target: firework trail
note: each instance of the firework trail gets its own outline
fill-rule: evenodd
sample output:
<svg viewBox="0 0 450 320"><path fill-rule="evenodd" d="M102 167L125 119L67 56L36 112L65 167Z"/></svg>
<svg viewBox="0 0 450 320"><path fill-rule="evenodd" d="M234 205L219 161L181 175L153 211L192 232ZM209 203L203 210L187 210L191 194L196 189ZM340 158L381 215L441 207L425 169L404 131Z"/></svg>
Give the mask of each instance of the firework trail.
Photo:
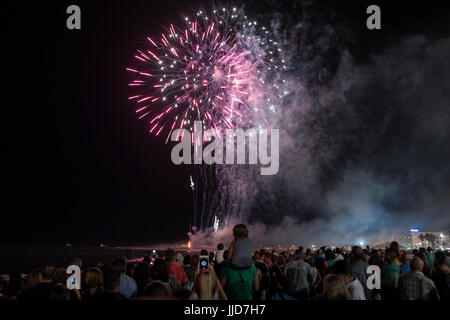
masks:
<svg viewBox="0 0 450 320"><path fill-rule="evenodd" d="M157 36L147 36L145 49L136 50L134 65L125 69L135 76L128 85L135 91L128 99L136 104L136 113L139 119L143 119L148 122L150 133L158 136L164 132L167 143L174 129L189 129L193 141L193 121L202 121L204 130L213 129L218 138L226 128L267 127L270 117L276 113L277 105L273 97L281 98L284 79L280 76L286 67L277 41L270 38L269 29L249 19L242 10L222 8L210 12L202 11L197 12L194 18L184 17L182 27L174 23L165 28L165 32ZM202 192L201 198L195 195L194 202L200 201L200 227L206 228L212 225L216 216L222 221L229 205L223 192L223 182L218 181L215 166L208 168L201 166L194 171L195 192ZM183 139L182 135L175 140Z"/></svg>

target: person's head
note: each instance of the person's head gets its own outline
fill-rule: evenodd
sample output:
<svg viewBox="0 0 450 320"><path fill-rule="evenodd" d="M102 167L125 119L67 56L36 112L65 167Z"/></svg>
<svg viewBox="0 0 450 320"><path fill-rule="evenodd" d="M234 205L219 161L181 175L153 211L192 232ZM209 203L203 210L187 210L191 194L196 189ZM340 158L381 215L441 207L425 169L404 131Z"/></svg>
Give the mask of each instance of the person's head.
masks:
<svg viewBox="0 0 450 320"><path fill-rule="evenodd" d="M208 255L208 251L206 249L202 249L200 255L202 255L207 256Z"/></svg>
<svg viewBox="0 0 450 320"><path fill-rule="evenodd" d="M150 279L151 275L151 270L150 266L148 262L143 261L136 266L134 273L134 281L135 279L136 283L141 284L146 282Z"/></svg>
<svg viewBox="0 0 450 320"><path fill-rule="evenodd" d="M341 252L341 249L338 247L335 248L335 253L338 254L342 253Z"/></svg>
<svg viewBox="0 0 450 320"><path fill-rule="evenodd" d="M370 256L369 261L369 265L376 265L381 267L382 264L380 256L379 257L377 253L376 255L374 255Z"/></svg>
<svg viewBox="0 0 450 320"><path fill-rule="evenodd" d="M214 261L214 253L212 250L209 254L209 260L210 262Z"/></svg>
<svg viewBox="0 0 450 320"><path fill-rule="evenodd" d="M344 283L338 276L333 274L328 274L330 275L325 276L323 281L324 297L327 300L351 300L350 294Z"/></svg>
<svg viewBox="0 0 450 320"><path fill-rule="evenodd" d="M425 253L420 251L415 255L415 257L419 257L423 262L426 266L428 263L428 261Z"/></svg>
<svg viewBox="0 0 450 320"><path fill-rule="evenodd" d="M410 263L412 259L412 255L409 252L405 251L402 255L401 262L405 264L409 264Z"/></svg>
<svg viewBox="0 0 450 320"><path fill-rule="evenodd" d="M127 262L125 258L124 257L120 257L120 258L114 260L112 264L113 264L113 266L123 274L127 273L126 272L127 266Z"/></svg>
<svg viewBox="0 0 450 320"><path fill-rule="evenodd" d="M143 293L144 296L149 297L155 299L162 298L166 298L170 296L169 292L166 285L160 281L156 280L152 281L144 288Z"/></svg>
<svg viewBox="0 0 450 320"><path fill-rule="evenodd" d="M335 259L335 255L333 251L331 249L327 249L325 252L325 259L328 260L333 260Z"/></svg>
<svg viewBox="0 0 450 320"><path fill-rule="evenodd" d="M191 264L191 255L188 254L184 256L183 261L183 265L186 266Z"/></svg>
<svg viewBox="0 0 450 320"><path fill-rule="evenodd" d="M105 291L114 292L118 292L119 290L121 274L121 270L117 269L113 264L109 264L104 267L104 287Z"/></svg>
<svg viewBox="0 0 450 320"><path fill-rule="evenodd" d="M363 260L363 252L361 247L357 246L353 246L351 251L354 261Z"/></svg>
<svg viewBox="0 0 450 320"><path fill-rule="evenodd" d="M33 269L32 272L21 279L20 287L24 290L34 287L39 281L40 275L40 270L38 269Z"/></svg>
<svg viewBox="0 0 450 320"><path fill-rule="evenodd" d="M75 257L71 259L70 264L71 265L75 265L79 267L81 270L83 265L83 264L81 259L77 257Z"/></svg>
<svg viewBox="0 0 450 320"><path fill-rule="evenodd" d="M432 252L432 248L431 247L427 247L427 251L430 252Z"/></svg>
<svg viewBox="0 0 450 320"><path fill-rule="evenodd" d="M390 244L389 248L390 250L395 252L398 258L400 255L400 247L397 241L392 241Z"/></svg>
<svg viewBox="0 0 450 320"><path fill-rule="evenodd" d="M311 267L315 267L315 260L313 256L308 256L305 258L305 262L307 262Z"/></svg>
<svg viewBox="0 0 450 320"><path fill-rule="evenodd" d="M51 261L48 261L43 263L40 269L40 282L51 282L53 279L54 274L56 270L56 268L55 264Z"/></svg>
<svg viewBox="0 0 450 320"><path fill-rule="evenodd" d="M30 285L33 286L40 282L41 277L42 279L42 274L41 269L33 269L30 275Z"/></svg>
<svg viewBox="0 0 450 320"><path fill-rule="evenodd" d="M311 255L311 249L307 248L309 249L306 249L306 255Z"/></svg>
<svg viewBox="0 0 450 320"><path fill-rule="evenodd" d="M104 282L103 279L103 272L98 268L95 267L93 268L88 269L85 275L85 284L88 289L92 288L101 287L102 287Z"/></svg>
<svg viewBox="0 0 450 320"><path fill-rule="evenodd" d="M259 251L255 251L253 254L253 258L255 261L259 260L260 256L260 255Z"/></svg>
<svg viewBox="0 0 450 320"><path fill-rule="evenodd" d="M393 263L398 256L397 252L394 250L389 249L386 251L385 258L386 262L389 264Z"/></svg>
<svg viewBox="0 0 450 320"><path fill-rule="evenodd" d="M298 249L299 253L302 253L304 249L302 246L299 246Z"/></svg>
<svg viewBox="0 0 450 320"><path fill-rule="evenodd" d="M248 238L249 232L249 231L245 225L243 224L238 224L234 226L233 231L233 235L235 239L241 239Z"/></svg>
<svg viewBox="0 0 450 320"><path fill-rule="evenodd" d="M217 284L217 279L212 273L208 272L203 272L199 273L195 281L194 291L198 294L199 298L199 300L214 300L215 292L216 294Z"/></svg>
<svg viewBox="0 0 450 320"><path fill-rule="evenodd" d="M183 264L184 257L183 256L181 253L177 253L175 256L175 262L180 266L184 265Z"/></svg>
<svg viewBox="0 0 450 320"><path fill-rule="evenodd" d="M417 256L415 256L412 260L410 264L410 269L413 271L421 272L423 269L424 265L424 261L420 258Z"/></svg>
<svg viewBox="0 0 450 320"><path fill-rule="evenodd" d="M444 264L446 261L446 253L443 251L439 251L437 252L436 252L435 256L435 260L437 265Z"/></svg>
<svg viewBox="0 0 450 320"><path fill-rule="evenodd" d="M191 265L196 267L198 265L199 261L199 255L193 255L191 258Z"/></svg>
<svg viewBox="0 0 450 320"><path fill-rule="evenodd" d="M162 259L159 258L155 260L154 264L151 269L151 279L154 280L160 280L164 282L168 282L168 270L166 261Z"/></svg>
<svg viewBox="0 0 450 320"><path fill-rule="evenodd" d="M66 269L64 268L57 268L53 276L53 282L58 285L66 285L67 277Z"/></svg>
<svg viewBox="0 0 450 320"><path fill-rule="evenodd" d="M165 255L165 260L168 262L174 262L175 260L176 253L175 252L173 249L167 249Z"/></svg>
<svg viewBox="0 0 450 320"><path fill-rule="evenodd" d="M346 284L354 279L351 269L350 265L347 261L343 260L338 260L340 261L337 261L333 264L332 269L333 273L340 277L344 282Z"/></svg>
<svg viewBox="0 0 450 320"><path fill-rule="evenodd" d="M224 247L223 243L219 243L217 246L217 250L223 250L224 248Z"/></svg>

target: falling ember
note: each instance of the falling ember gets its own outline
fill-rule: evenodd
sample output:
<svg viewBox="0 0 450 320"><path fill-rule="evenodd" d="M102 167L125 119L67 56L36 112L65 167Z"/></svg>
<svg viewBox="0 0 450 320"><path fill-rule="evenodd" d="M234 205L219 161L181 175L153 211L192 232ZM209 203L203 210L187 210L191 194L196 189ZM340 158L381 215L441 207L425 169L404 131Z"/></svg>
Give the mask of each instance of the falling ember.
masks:
<svg viewBox="0 0 450 320"><path fill-rule="evenodd" d="M136 50L133 66L125 68L134 78L129 84L135 91L128 99L137 103L136 113L142 118L152 117L149 122L151 134L159 135L162 131L169 134L175 129L182 128L190 130L197 119L203 121L205 128L213 128L219 131L240 126L246 115L257 110L268 110L270 105L258 105L256 109L251 105L249 95L253 93L251 83L255 79L260 83L266 80L262 73L268 70L282 70L285 66L280 62L272 62L280 60L275 54L280 51L275 42L269 39L265 28L249 24L245 15L238 16L234 11L233 18L225 11L209 14L201 11L197 13L195 19L186 18L185 25L170 24L166 32L147 37L145 50ZM263 50L267 53L261 56L258 50ZM268 85L274 84L267 81Z"/></svg>

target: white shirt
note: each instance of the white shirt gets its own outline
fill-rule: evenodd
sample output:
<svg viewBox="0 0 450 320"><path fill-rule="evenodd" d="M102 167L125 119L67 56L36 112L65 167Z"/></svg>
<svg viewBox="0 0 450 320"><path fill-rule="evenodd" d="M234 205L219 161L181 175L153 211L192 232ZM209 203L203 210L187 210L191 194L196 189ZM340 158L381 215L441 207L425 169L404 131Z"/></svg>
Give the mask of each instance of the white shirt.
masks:
<svg viewBox="0 0 450 320"><path fill-rule="evenodd" d="M351 296L352 300L366 300L364 289L361 283L358 279L354 278L356 279L352 281L347 284L346 286Z"/></svg>
<svg viewBox="0 0 450 320"><path fill-rule="evenodd" d="M224 250L217 250L216 255L216 259L218 263L220 263L224 260L223 258Z"/></svg>
<svg viewBox="0 0 450 320"><path fill-rule="evenodd" d="M344 260L343 256L341 254L337 254L335 260L335 261Z"/></svg>

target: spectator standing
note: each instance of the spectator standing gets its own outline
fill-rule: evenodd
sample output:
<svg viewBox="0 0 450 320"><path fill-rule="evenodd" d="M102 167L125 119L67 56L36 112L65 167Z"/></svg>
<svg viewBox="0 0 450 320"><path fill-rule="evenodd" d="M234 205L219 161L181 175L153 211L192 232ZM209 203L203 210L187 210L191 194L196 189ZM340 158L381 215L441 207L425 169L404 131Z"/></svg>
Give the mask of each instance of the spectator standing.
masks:
<svg viewBox="0 0 450 320"><path fill-rule="evenodd" d="M449 266L445 263L446 261L446 253L442 251L435 252L435 266L432 273L432 279L436 286L440 297L443 300L449 300L450 296L449 290L450 280L450 270Z"/></svg>
<svg viewBox="0 0 450 320"><path fill-rule="evenodd" d="M95 300L103 291L103 286L104 284L103 279L103 275L102 271L98 268L94 267L87 270L85 276L82 297L83 300Z"/></svg>
<svg viewBox="0 0 450 320"><path fill-rule="evenodd" d="M287 284L288 293L292 296L300 300L306 300L309 295L309 288L312 284L313 278L313 273L312 269L309 264L304 261L300 260L301 258L299 254L295 254L294 260L286 265L285 269L285 273Z"/></svg>
<svg viewBox="0 0 450 320"><path fill-rule="evenodd" d="M342 260L336 262L333 267L333 271L344 283L350 294L352 300L366 300L363 286L357 278L351 273L351 269L350 264L346 261Z"/></svg>
<svg viewBox="0 0 450 320"><path fill-rule="evenodd" d="M127 268L127 262L125 258L120 258L115 260L114 259L113 265L115 268L121 272L119 292L123 295L128 299L129 299L137 294L137 285L134 279L129 276L126 274Z"/></svg>
<svg viewBox="0 0 450 320"><path fill-rule="evenodd" d="M400 267L397 262L397 252L393 250L388 249L386 253L386 259L385 257L387 263L381 271L381 283L383 299L390 300L394 300L398 298L398 283L400 272Z"/></svg>
<svg viewBox="0 0 450 320"><path fill-rule="evenodd" d="M430 267L433 268L435 260L435 254L433 252L431 247L428 247L427 250L427 261Z"/></svg>
<svg viewBox="0 0 450 320"><path fill-rule="evenodd" d="M399 279L399 291L401 299L406 300L439 300L439 295L437 289L433 281L425 276L421 271L423 270L424 262L417 256L412 259L410 266L411 270L408 274L404 276Z"/></svg>
<svg viewBox="0 0 450 320"><path fill-rule="evenodd" d="M185 286L189 281L186 273L183 268L176 263L175 260L176 255L174 250L170 249L167 249L165 257L167 264L168 273L174 275L178 281L180 286Z"/></svg>
<svg viewBox="0 0 450 320"><path fill-rule="evenodd" d="M363 252L361 247L357 246L353 246L351 252L352 256L350 260L350 264L351 274L355 276L363 286L365 294L366 300L372 300L372 293L370 289L366 286L367 280L367 268L370 266L364 260Z"/></svg>
<svg viewBox="0 0 450 320"><path fill-rule="evenodd" d="M118 301L128 299L124 295L119 292L121 276L122 272L113 265L111 264L105 266L103 271L104 277L104 291L97 296L97 300L104 301Z"/></svg>
<svg viewBox="0 0 450 320"><path fill-rule="evenodd" d="M45 262L42 266L38 275L38 282L35 286L28 289L23 292L20 298L22 300L45 301L50 300L52 294L55 288L55 284L53 282L53 277L56 270L55 266L53 262Z"/></svg>
<svg viewBox="0 0 450 320"><path fill-rule="evenodd" d="M223 256L224 252L224 245L221 243L220 242L217 246L216 259L217 264L219 264L224 260Z"/></svg>

